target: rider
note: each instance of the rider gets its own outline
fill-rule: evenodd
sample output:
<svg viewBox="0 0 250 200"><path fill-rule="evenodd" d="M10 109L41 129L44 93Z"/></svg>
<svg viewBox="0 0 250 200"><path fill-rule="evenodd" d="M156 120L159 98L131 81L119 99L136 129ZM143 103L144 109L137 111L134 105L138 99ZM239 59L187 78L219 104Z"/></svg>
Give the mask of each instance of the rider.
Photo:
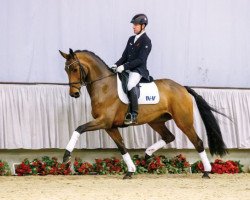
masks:
<svg viewBox="0 0 250 200"><path fill-rule="evenodd" d="M142 77L149 81L149 73L147 69L147 59L152 47L150 38L146 35L145 28L148 23L148 17L144 14L137 14L132 18L131 23L133 23L133 28L135 35L130 37L128 41L125 49L121 58L111 67L116 69L116 72L121 73L125 70L129 72L129 78L127 87L128 91L128 96L130 103L130 111L126 115L124 122L124 124L128 125L137 123L138 107L138 97L136 91L136 85L138 84Z"/></svg>

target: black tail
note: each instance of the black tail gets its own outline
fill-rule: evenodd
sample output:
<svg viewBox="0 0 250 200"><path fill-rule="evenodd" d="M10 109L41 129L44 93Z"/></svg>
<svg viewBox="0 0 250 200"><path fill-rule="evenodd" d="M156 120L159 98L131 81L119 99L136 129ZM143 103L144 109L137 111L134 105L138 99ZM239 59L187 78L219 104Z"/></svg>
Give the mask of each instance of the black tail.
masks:
<svg viewBox="0 0 250 200"><path fill-rule="evenodd" d="M208 139L208 143L211 155L218 155L222 156L228 153L226 146L223 140L220 128L217 121L214 116L212 112L213 111L227 117L226 115L220 112L208 105L208 103L199 95L192 89L189 87L185 86L185 87L190 94L194 97L202 119L204 123L206 130Z"/></svg>

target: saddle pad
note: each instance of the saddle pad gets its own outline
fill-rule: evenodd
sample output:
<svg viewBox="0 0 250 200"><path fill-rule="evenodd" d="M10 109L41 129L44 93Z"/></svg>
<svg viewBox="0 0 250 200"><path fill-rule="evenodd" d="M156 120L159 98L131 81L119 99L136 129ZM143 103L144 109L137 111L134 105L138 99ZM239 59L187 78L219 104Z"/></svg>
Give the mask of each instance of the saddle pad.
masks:
<svg viewBox="0 0 250 200"><path fill-rule="evenodd" d="M138 100L138 104L156 104L158 103L160 99L159 96L159 92L157 87L154 81L150 83L139 83L140 87L140 96ZM129 103L128 97L127 96L123 90L122 85L122 83L117 74L117 87L119 99L124 103L127 104Z"/></svg>

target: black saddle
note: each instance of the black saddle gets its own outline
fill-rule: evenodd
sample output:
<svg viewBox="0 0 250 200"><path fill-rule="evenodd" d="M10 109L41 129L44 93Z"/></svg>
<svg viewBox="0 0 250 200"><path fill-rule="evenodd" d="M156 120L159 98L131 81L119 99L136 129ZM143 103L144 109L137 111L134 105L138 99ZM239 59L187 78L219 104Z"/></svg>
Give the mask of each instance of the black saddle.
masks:
<svg viewBox="0 0 250 200"><path fill-rule="evenodd" d="M121 79L123 91L126 93L124 94L128 94L128 90L127 88L129 76L129 73L125 71L122 71L124 72L118 74L120 81ZM150 83L154 81L153 77L149 76L149 80L148 80L143 77L142 77L140 81L136 86L136 90L137 96L139 99L140 95L140 88L139 84L142 83Z"/></svg>

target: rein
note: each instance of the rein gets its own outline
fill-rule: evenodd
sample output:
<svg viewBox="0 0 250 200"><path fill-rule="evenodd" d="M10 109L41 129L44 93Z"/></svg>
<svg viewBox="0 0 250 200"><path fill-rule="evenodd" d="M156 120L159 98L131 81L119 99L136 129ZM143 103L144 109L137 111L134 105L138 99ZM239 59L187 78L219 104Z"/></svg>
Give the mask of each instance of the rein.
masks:
<svg viewBox="0 0 250 200"><path fill-rule="evenodd" d="M93 84L93 83L101 80L112 76L116 74L114 73L107 76L102 76L98 78L95 80L86 82L85 80L87 76L86 71L85 73L83 65L80 62L77 56L76 57L76 61L73 62L68 65L65 66L65 70L68 71L69 71L69 67L75 63L77 63L79 65L80 71L80 81L78 82L72 82L68 83L68 85L77 89L80 91L81 86L86 86L89 85ZM80 84L82 85L79 87L77 87L73 84Z"/></svg>

